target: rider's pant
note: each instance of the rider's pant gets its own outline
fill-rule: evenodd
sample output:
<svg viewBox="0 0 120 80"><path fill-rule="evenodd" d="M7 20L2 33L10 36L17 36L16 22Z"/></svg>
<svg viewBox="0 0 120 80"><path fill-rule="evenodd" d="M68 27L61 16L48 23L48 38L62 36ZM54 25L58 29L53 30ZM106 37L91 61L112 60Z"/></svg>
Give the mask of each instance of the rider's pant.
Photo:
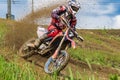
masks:
<svg viewBox="0 0 120 80"><path fill-rule="evenodd" d="M36 48L37 47L40 46L43 40L47 38L48 37L47 34L43 34L41 37L36 39L34 44Z"/></svg>

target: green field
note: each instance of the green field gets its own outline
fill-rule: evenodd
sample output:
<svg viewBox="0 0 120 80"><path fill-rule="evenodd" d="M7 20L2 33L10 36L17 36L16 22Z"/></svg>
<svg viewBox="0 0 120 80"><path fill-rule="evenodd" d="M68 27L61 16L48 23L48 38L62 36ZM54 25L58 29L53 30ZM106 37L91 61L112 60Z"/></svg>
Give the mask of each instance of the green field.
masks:
<svg viewBox="0 0 120 80"><path fill-rule="evenodd" d="M39 80L37 79L44 80L57 80L57 79L56 75L52 76L48 76L48 75L41 78L41 77L38 73L34 71L33 66L34 68L34 64L30 65L32 64L28 63L27 62L21 65L21 64L17 62L18 57L16 54L18 50L18 48L22 43L23 42L29 38L27 37L32 37L36 34L29 33L29 35L21 35L28 30L22 30L21 32L21 25L19 26L15 26L15 24L20 24L13 21L4 20L0 19L0 80ZM72 48L68 50L72 58L79 60L91 65L92 64L96 64L101 66L105 66L113 68L120 70L120 45L120 30L108 30L104 29L102 30L78 30L79 34L86 40L82 43L77 41L77 47L76 49L72 49ZM89 76L85 76L88 78L83 78L79 72L77 74L79 78L79 80L83 79L92 80L97 80L95 79L94 79L94 75ZM114 75L110 75L110 80L119 80L119 76L116 74L112 74ZM70 78L65 78L65 80L74 80L73 75L73 74L69 68ZM24 28L22 29L29 29L24 26ZM17 32L17 36L16 34ZM21 40L21 44L20 42Z"/></svg>

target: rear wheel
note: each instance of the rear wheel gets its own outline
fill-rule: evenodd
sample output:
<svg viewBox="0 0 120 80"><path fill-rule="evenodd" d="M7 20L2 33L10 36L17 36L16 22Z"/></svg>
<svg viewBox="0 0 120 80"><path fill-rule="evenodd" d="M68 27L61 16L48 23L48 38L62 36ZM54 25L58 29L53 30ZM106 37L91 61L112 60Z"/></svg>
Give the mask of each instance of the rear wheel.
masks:
<svg viewBox="0 0 120 80"><path fill-rule="evenodd" d="M65 68L68 63L69 59L69 55L66 51L62 50L63 51L60 51L59 55L58 55L56 60L54 60L50 57L45 64L44 69L46 73L51 74L55 73L59 74L60 71Z"/></svg>
<svg viewBox="0 0 120 80"><path fill-rule="evenodd" d="M33 39L30 39L21 46L19 50L18 55L21 57L26 58L33 54L34 53L34 49L28 47L27 44L32 43L36 42L35 41L35 38L31 38Z"/></svg>

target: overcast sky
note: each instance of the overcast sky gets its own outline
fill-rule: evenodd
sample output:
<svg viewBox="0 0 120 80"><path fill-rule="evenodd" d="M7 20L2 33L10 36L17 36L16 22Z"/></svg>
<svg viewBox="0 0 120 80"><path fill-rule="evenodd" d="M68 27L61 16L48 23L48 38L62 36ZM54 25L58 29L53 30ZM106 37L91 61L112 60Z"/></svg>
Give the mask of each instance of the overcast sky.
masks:
<svg viewBox="0 0 120 80"><path fill-rule="evenodd" d="M78 17L78 28L87 28L91 29L94 28L100 28L105 29L103 28L112 29L120 29L120 0L79 0L79 1L81 4L81 11L80 9L77 15Z"/></svg>
<svg viewBox="0 0 120 80"><path fill-rule="evenodd" d="M103 28L110 29L120 29L120 0L77 0L80 2L81 6L81 8L76 16L77 16L78 22L77 26L78 28L87 29L105 29ZM31 12L31 8L32 6L31 4L32 0L14 0L12 0L16 2L12 2L12 14L14 14L17 19L23 16L24 16L30 12ZM34 2L34 10L44 7L47 7L47 5L53 5L59 2L59 3L64 4L64 1L67 1L65 0L33 0ZM6 17L7 9L7 0L0 0L0 17L4 18Z"/></svg>

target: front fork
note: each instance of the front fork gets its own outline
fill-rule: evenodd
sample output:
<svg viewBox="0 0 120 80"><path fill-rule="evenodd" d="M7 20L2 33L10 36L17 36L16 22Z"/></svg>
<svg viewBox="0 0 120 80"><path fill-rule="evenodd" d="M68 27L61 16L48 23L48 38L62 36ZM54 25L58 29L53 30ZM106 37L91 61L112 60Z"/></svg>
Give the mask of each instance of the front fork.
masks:
<svg viewBox="0 0 120 80"><path fill-rule="evenodd" d="M52 56L53 59L56 59L59 52L63 43L68 32L69 28L68 28L65 33L59 45Z"/></svg>

